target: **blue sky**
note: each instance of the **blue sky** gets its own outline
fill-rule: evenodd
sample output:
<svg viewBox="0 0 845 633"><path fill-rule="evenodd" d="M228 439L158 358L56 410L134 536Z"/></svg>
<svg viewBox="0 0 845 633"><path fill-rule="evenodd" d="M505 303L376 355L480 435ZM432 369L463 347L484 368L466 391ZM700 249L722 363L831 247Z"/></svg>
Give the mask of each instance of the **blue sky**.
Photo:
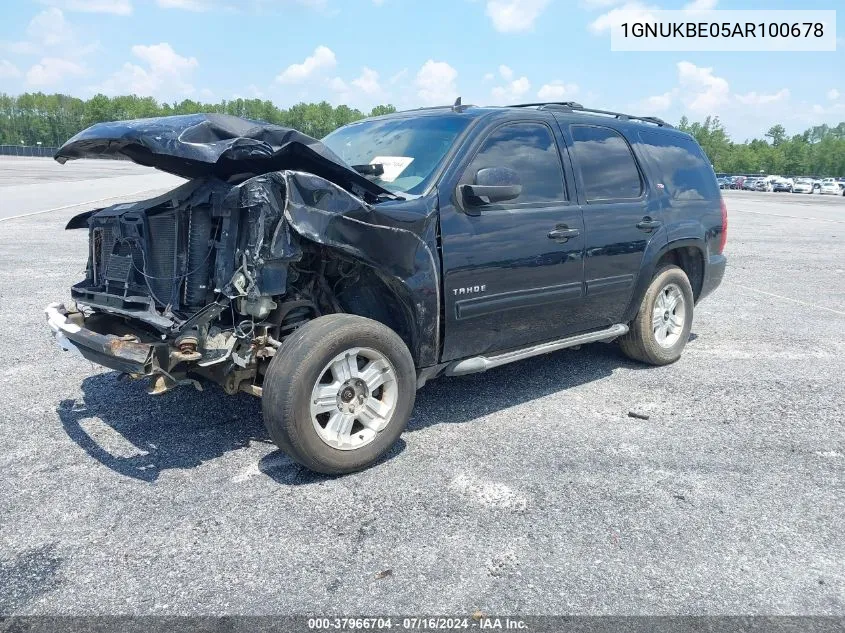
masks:
<svg viewBox="0 0 845 633"><path fill-rule="evenodd" d="M0 9L0 92L59 91L87 98L95 93L122 94L133 92L169 101L190 98L208 102L239 97L270 99L282 108L298 101L326 100L366 109L383 102L406 108L450 102L459 94L465 103L494 104L540 100L575 100L590 106L656 115L675 122L683 113L697 121L712 113L720 116L736 140L761 135L770 125L781 122L794 134L813 124L845 121L845 10L837 16L838 48L837 52L747 53L611 53L608 16L654 8L681 9L691 5L729 9L835 9L841 0L744 0L355 0L4 0Z"/></svg>

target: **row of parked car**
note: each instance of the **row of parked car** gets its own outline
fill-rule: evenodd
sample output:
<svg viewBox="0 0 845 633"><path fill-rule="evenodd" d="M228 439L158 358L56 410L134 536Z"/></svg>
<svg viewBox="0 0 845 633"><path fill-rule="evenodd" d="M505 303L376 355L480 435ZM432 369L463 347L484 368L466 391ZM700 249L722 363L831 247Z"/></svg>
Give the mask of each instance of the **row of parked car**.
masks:
<svg viewBox="0 0 845 633"><path fill-rule="evenodd" d="M818 179L807 177L784 178L780 176L771 175L758 177L736 176L725 176L716 178L721 189L737 189L753 191L784 192L814 194L814 193L845 196L845 179L830 178Z"/></svg>

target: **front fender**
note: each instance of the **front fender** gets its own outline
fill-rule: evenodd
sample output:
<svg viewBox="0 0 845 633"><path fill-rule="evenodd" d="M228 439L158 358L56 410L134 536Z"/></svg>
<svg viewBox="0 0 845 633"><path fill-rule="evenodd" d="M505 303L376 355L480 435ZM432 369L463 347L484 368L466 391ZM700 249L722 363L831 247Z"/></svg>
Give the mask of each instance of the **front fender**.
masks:
<svg viewBox="0 0 845 633"><path fill-rule="evenodd" d="M280 172L285 181L287 194L284 217L293 230L302 238L335 250L374 269L391 291L381 300L394 304L386 306L391 312L402 314L409 326L408 341L411 353L419 368L436 364L439 353L439 285L434 222L430 221L420 228L420 233L403 228L382 224L371 206L333 184L313 175L296 172Z"/></svg>

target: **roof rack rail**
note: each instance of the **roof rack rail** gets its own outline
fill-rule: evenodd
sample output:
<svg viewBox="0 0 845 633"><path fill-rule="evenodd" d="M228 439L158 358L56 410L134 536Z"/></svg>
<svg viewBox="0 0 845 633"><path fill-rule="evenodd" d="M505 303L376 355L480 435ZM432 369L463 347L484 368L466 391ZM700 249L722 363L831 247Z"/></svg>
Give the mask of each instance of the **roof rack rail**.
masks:
<svg viewBox="0 0 845 633"><path fill-rule="evenodd" d="M531 103L513 104L505 107L530 107L553 106L558 106L562 109L584 109L581 104L573 101L568 101L564 102L537 102Z"/></svg>
<svg viewBox="0 0 845 633"><path fill-rule="evenodd" d="M441 105L427 106L398 111L398 113L405 112L414 112L432 110L436 110L448 108L455 112L461 113L465 111L469 108L475 106L471 104L463 104L461 97L458 97L454 103Z"/></svg>
<svg viewBox="0 0 845 633"><path fill-rule="evenodd" d="M587 108L576 102L569 101L567 102L542 102L518 104L514 104L507 107L535 107L538 109L546 109L570 112L574 111L612 116L621 120L636 120L651 123L663 127L673 128L672 125L657 117L649 116L637 116L613 111Z"/></svg>

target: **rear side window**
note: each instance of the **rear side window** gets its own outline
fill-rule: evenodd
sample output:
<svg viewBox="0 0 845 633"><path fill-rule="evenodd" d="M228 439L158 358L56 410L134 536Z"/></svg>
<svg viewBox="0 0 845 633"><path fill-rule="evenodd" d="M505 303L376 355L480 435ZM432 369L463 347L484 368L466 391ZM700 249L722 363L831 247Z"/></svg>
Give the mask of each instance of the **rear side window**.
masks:
<svg viewBox="0 0 845 633"><path fill-rule="evenodd" d="M698 144L690 137L673 134L668 134L655 130L644 130L639 133L640 146L647 159L657 171L666 192L674 200L711 200L719 197L719 189L711 164Z"/></svg>
<svg viewBox="0 0 845 633"><path fill-rule="evenodd" d="M475 174L481 169L491 167L507 167L517 171L523 188L520 197L506 204L521 203L553 202L566 200L563 172L557 145L550 129L545 124L525 122L503 125L492 132L485 141L464 176L466 182L474 182Z"/></svg>
<svg viewBox="0 0 845 633"><path fill-rule="evenodd" d="M605 127L575 125L571 127L574 143L574 155L584 189L586 201L636 199L642 195L642 181L635 159L627 142L617 131Z"/></svg>

